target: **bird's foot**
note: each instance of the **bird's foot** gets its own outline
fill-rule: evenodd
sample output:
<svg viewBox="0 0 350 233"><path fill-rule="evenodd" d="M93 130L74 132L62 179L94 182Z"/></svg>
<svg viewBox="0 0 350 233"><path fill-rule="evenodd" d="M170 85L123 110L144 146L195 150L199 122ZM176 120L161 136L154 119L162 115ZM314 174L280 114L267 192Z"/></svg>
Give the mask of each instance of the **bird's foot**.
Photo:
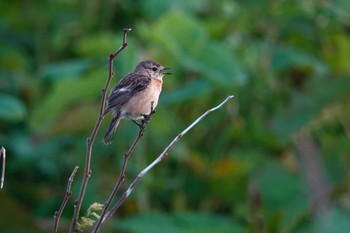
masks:
<svg viewBox="0 0 350 233"><path fill-rule="evenodd" d="M151 118L151 116L157 111L155 111L153 106L154 102L152 100L151 105L151 110L149 114L142 114L143 118L140 123L135 120L131 120L140 128L140 132L142 132L143 133L147 124L150 122Z"/></svg>
<svg viewBox="0 0 350 233"><path fill-rule="evenodd" d="M151 109L150 113L146 115L146 114L143 115L144 119L143 117L142 124L144 125L149 123L151 119L151 116L156 112L153 106L154 105L154 101L152 101L151 104Z"/></svg>

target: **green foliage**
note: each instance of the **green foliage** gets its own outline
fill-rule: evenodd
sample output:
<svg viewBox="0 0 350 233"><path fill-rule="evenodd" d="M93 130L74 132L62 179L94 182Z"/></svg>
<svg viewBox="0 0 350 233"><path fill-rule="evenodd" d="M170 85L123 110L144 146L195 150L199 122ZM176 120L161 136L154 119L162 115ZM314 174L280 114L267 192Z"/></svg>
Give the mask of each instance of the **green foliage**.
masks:
<svg viewBox="0 0 350 233"><path fill-rule="evenodd" d="M169 215L157 213L152 213L145 215L141 215L135 216L115 225L117 229L125 230L128 232L133 232L137 233L146 232L160 233L161 232L184 233L208 233L213 232L224 233L235 232L239 233L245 231L237 224L233 223L227 219L215 215L205 214L195 214L191 213L181 214L177 214Z"/></svg>
<svg viewBox="0 0 350 233"><path fill-rule="evenodd" d="M95 71L94 73L84 78L65 78L61 75L61 79L56 82L51 92L43 102L34 109L29 122L30 127L37 129L48 128L52 128L52 124L58 120L62 116L61 113L69 109L72 105L80 100L88 101L94 100L100 93L101 88L104 84L104 80L100 78L103 76L103 72L99 71ZM98 111L98 108L95 108L96 112Z"/></svg>
<svg viewBox="0 0 350 233"><path fill-rule="evenodd" d="M241 84L246 80L246 76L232 53L229 52L221 43L211 40L205 29L205 25L199 22L193 18L183 13L175 12L170 12L156 22L151 31L148 29L149 25L143 27L143 34L155 44L161 45L166 49L168 54L173 56L180 64L184 68L203 75L207 79L217 85L221 85L230 88Z"/></svg>
<svg viewBox="0 0 350 233"><path fill-rule="evenodd" d="M0 119L5 122L16 123L24 120L26 115L26 110L24 105L21 100L11 96L3 94L1 94L0 97L0 110L1 108L0 115Z"/></svg>
<svg viewBox="0 0 350 233"><path fill-rule="evenodd" d="M101 92L108 74L108 55L120 46L124 26L133 28L128 37L128 47L115 60L113 85L142 59L152 59L172 68L172 76L166 77L157 112L148 126L144 137L131 158L127 170L125 185L162 151L179 132L206 110L217 104L228 95L235 95L233 101L205 119L177 143L165 161L147 174L111 222L105 224L105 232L344 232L349 228L349 190L348 173L350 149L350 61L349 6L348 1L287 1L179 0L107 1L4 1L0 4L0 145L6 148L8 157L5 186L0 192L0 232L47 232L49 227L41 221L51 220L64 195L66 182L75 165L82 167L85 157L85 144L98 116ZM111 116L106 116L93 147L92 173L83 205L83 213L89 209L88 203L105 202L119 173L123 155L136 135L138 128L128 121L121 122L112 145L106 146L99 142ZM330 189L328 210L322 216L313 213L311 184L307 174L308 169L303 159L308 153L300 154L295 137L302 131L308 134L314 144L321 165L320 169ZM63 214L61 230L66 231L64 222L70 219L82 176L82 168L75 177L72 188L73 194ZM98 216L87 215L79 223L92 224ZM17 218L9 218L7 213L18 213Z"/></svg>

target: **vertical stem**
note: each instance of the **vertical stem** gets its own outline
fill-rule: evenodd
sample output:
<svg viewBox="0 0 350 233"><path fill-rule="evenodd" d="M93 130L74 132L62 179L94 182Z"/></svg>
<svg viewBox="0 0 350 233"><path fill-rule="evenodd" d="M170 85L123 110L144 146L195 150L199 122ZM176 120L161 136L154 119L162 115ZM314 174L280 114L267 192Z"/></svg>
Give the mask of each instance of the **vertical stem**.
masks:
<svg viewBox="0 0 350 233"><path fill-rule="evenodd" d="M84 175L79 194L78 198L74 204L74 211L71 225L69 233L77 232L76 227L80 212L84 196L86 190L87 184L92 172L91 169L91 157L92 147L98 131L103 119L103 115L106 99L106 94L111 81L114 75L113 70L113 61L116 56L123 50L127 47L126 36L131 29L124 28L123 33L123 42L119 49L113 53L109 55L109 74L105 86L102 90L102 96L99 115L96 122L93 130L90 137L87 139L86 146L87 147L86 154L84 173Z"/></svg>
<svg viewBox="0 0 350 233"><path fill-rule="evenodd" d="M2 189L4 184L5 176L6 160L6 150L3 146L0 150L0 158L1 156L3 157L2 170L1 176L0 189Z"/></svg>
<svg viewBox="0 0 350 233"><path fill-rule="evenodd" d="M143 131L142 134L140 129L140 132L130 148L126 154L125 152L123 164L121 169L119 177L116 184L111 193L108 199L104 204L103 210L102 211L100 217L96 223L92 233L96 233L99 229L102 223L102 221L108 209L116 195L118 191L121 184L125 177L126 166L131 153L134 149L138 142L141 138L143 135Z"/></svg>
<svg viewBox="0 0 350 233"><path fill-rule="evenodd" d="M95 225L94 229L93 229L92 233L97 233L100 228L103 222L108 209L109 208L117 193L119 189L121 184L125 177L126 166L128 161L128 159L136 146L141 138L143 137L145 128L148 123L149 123L150 119L150 118L155 112L153 106L153 100L151 103L151 110L149 115L145 116L144 115L144 119L139 127L140 127L140 130L137 137L132 144L128 151L125 153L124 158L123 164L120 172L119 177L108 199L105 203L103 209L99 218Z"/></svg>
<svg viewBox="0 0 350 233"><path fill-rule="evenodd" d="M52 232L55 233L57 233L58 229L59 221L63 212L64 209L71 195L72 195L71 188L73 181L75 175L79 167L77 166L76 166L71 174L71 175L67 183L67 186L65 196L60 207L58 211L55 212L54 219L54 223Z"/></svg>

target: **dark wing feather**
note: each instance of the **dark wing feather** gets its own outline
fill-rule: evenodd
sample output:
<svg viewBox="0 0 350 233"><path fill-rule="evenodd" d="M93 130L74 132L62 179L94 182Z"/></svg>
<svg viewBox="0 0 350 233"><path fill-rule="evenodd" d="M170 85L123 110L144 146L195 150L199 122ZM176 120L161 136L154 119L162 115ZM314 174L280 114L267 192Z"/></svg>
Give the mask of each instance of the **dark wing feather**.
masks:
<svg viewBox="0 0 350 233"><path fill-rule="evenodd" d="M108 98L108 106L104 113L105 115L109 112L114 108L119 108L127 102L134 96L138 93L146 88L150 84L151 80L151 78L147 76L133 73L130 73L122 79L119 82L111 91L111 92Z"/></svg>

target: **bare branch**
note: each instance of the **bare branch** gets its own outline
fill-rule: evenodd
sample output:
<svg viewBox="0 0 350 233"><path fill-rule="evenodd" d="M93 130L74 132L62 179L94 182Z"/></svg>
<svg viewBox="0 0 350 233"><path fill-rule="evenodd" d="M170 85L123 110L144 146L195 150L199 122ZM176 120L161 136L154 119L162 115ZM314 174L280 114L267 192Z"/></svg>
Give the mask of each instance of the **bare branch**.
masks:
<svg viewBox="0 0 350 233"><path fill-rule="evenodd" d="M54 224L52 232L55 233L58 231L59 220L60 220L62 213L71 195L72 195L71 188L73 181L75 175L79 167L77 166L75 166L74 170L73 170L69 179L68 179L66 191L65 196L60 207L58 211L55 212L54 219Z"/></svg>
<svg viewBox="0 0 350 233"><path fill-rule="evenodd" d="M91 157L92 147L98 131L102 122L103 118L103 114L105 106L107 90L114 75L113 70L113 61L116 56L123 50L128 46L126 39L127 33L132 29L125 28L123 31L123 41L121 46L113 53L109 55L109 74L105 86L102 90L102 96L99 114L97 120L90 137L87 139L86 148L87 146L86 155L84 173L84 175L79 194L78 198L75 202L74 207L75 207L71 225L69 233L77 232L76 227L80 212L87 185L87 184L92 172L90 166L91 168Z"/></svg>
<svg viewBox="0 0 350 233"><path fill-rule="evenodd" d="M233 95L229 96L225 99L225 100L215 107L208 110L203 114L199 117L190 125L173 139L173 140L163 152L149 165L143 170L139 173L139 174L130 185L128 188L120 198L118 201L110 210L102 220L102 223L109 219L124 202L128 197L130 194L134 189L138 183L146 173L159 163L165 158L166 158L169 152L178 140L182 137L207 115L223 106L228 100L234 97Z"/></svg>
<svg viewBox="0 0 350 233"><path fill-rule="evenodd" d="M2 189L4 184L5 176L6 159L6 150L3 146L0 151L0 159L2 155L3 159L2 168L1 179L0 188Z"/></svg>
<svg viewBox="0 0 350 233"><path fill-rule="evenodd" d="M126 167L128 160L128 159L136 146L141 138L143 137L145 128L146 126L150 121L151 116L155 113L155 111L153 107L154 102L152 100L151 105L151 110L149 115L144 116L144 119L140 125L138 124L140 128L138 135L127 152L125 153L124 158L123 164L121 169L119 177L108 199L105 203L102 211L100 217L96 223L92 233L97 233L100 228L103 222L102 221L104 218L106 214L108 209L115 197L119 189L121 184L124 180L125 176Z"/></svg>

